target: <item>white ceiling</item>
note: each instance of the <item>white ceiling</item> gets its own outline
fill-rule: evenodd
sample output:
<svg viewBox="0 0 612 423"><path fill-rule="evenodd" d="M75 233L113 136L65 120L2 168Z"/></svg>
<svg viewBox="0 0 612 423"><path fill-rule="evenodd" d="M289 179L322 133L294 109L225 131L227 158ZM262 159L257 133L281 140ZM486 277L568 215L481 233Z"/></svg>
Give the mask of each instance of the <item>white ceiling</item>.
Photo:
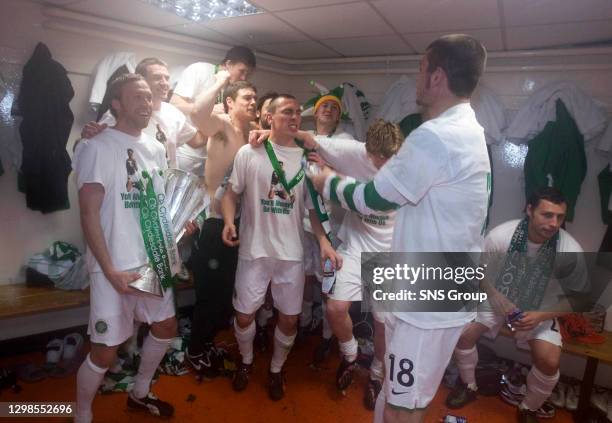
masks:
<svg viewBox="0 0 612 423"><path fill-rule="evenodd" d="M57 5L71 10L227 44L245 44L259 51L291 59L420 54L432 40L445 33L461 32L473 35L480 39L490 51L559 47L583 44L612 43L612 0L251 0L265 13L197 24L138 0L44 0L45 3Z"/></svg>

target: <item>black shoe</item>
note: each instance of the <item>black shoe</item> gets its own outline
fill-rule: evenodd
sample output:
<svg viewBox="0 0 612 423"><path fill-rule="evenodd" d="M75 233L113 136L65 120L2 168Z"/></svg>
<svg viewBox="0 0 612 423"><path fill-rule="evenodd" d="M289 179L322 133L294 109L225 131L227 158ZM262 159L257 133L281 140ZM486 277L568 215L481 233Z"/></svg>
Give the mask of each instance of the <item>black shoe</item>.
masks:
<svg viewBox="0 0 612 423"><path fill-rule="evenodd" d="M357 361L348 362L344 356L338 368L336 376L336 385L338 390L345 391L352 382L353 377L353 373L357 366Z"/></svg>
<svg viewBox="0 0 612 423"><path fill-rule="evenodd" d="M276 401L281 400L284 396L284 384L283 379L282 372L274 373L269 371L268 390L269 396L271 400Z"/></svg>
<svg viewBox="0 0 612 423"><path fill-rule="evenodd" d="M378 395L382 388L382 382L380 381L369 378L368 382L365 388L364 395L364 404L365 408L371 411L375 410L375 406Z"/></svg>
<svg viewBox="0 0 612 423"><path fill-rule="evenodd" d="M174 413L174 409L172 405L157 398L153 393L149 392L144 398L140 399L136 398L130 391L127 401L127 407L130 409L147 411L153 415L163 417L171 417Z"/></svg>
<svg viewBox="0 0 612 423"><path fill-rule="evenodd" d="M254 345L257 351L262 352L262 353L266 351L268 342L268 338L266 328L258 325L256 327L256 332L254 341Z"/></svg>
<svg viewBox="0 0 612 423"><path fill-rule="evenodd" d="M332 337L328 339L323 338L319 345L315 348L313 364L316 366L321 364L329 355L331 351L335 337Z"/></svg>
<svg viewBox="0 0 612 423"><path fill-rule="evenodd" d="M537 416L537 412L526 409L519 407L517 410L517 419L518 423L538 423L539 421Z"/></svg>
<svg viewBox="0 0 612 423"><path fill-rule="evenodd" d="M458 381L458 382L448 395L445 402L446 406L450 409L459 409L463 407L477 398L477 393L473 390L468 388L467 384Z"/></svg>
<svg viewBox="0 0 612 423"><path fill-rule="evenodd" d="M245 390L248 385L249 379L250 374L252 369L252 364L247 364L241 363L238 367L234 374L232 381L232 386L233 390L239 392Z"/></svg>
<svg viewBox="0 0 612 423"><path fill-rule="evenodd" d="M212 379L219 376L219 355L213 344L207 344L202 353L191 355L187 347L186 354L186 358L190 365L196 372L200 376L208 379Z"/></svg>

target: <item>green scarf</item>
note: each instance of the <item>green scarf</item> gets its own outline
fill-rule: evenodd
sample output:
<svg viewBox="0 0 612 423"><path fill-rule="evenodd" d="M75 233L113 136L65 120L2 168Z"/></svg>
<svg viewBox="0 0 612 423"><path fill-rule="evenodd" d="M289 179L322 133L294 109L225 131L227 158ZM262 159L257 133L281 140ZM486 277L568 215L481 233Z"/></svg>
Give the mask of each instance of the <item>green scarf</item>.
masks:
<svg viewBox="0 0 612 423"><path fill-rule="evenodd" d="M540 247L535 258L530 259L527 255L528 229L529 220L526 216L518 225L512 237L507 253L506 259L502 269L496 281L496 289L502 293L522 311L531 311L538 310L543 300L549 278L553 270L559 233L549 240Z"/></svg>
<svg viewBox="0 0 612 423"><path fill-rule="evenodd" d="M317 192L309 178L307 178L306 181L307 188L310 196L317 216L322 226L329 241L335 246L332 233L330 219L321 195ZM305 148L303 142L296 139L295 143L304 150L304 159L303 168L305 165L307 155L316 150ZM328 139L332 137L333 133L328 135Z"/></svg>
<svg viewBox="0 0 612 423"><path fill-rule="evenodd" d="M300 140L295 139L294 141L298 146L304 150L304 154L301 168L291 181L287 181L284 170L282 168L279 163L272 146L269 140L264 141L264 145L266 152L274 170L278 176L281 183L289 195L291 189L301 181L305 175L305 159L308 153L312 152L315 150L306 149ZM310 179L306 178L306 185L318 218L322 225L327 236L330 241L332 240L331 227L328 214L325 208L325 206L321 197L316 191Z"/></svg>
<svg viewBox="0 0 612 423"><path fill-rule="evenodd" d="M150 172L142 171L142 175L140 195L140 210L139 208L141 231L146 251L151 266L157 275L164 291L175 283L174 276L178 269L178 252L171 225L171 219L168 213L169 208L165 202L165 197L163 187L163 179L159 173L155 171Z"/></svg>

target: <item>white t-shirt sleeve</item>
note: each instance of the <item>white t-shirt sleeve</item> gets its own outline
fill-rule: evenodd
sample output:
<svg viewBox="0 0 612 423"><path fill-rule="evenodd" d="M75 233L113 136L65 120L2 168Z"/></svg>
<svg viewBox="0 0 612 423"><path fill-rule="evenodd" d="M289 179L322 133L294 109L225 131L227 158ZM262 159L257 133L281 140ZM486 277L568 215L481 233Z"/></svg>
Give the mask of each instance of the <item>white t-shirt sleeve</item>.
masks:
<svg viewBox="0 0 612 423"><path fill-rule="evenodd" d="M421 127L416 129L409 135L396 155L391 158L381 169L373 180L377 191L383 198L401 205L408 203L418 204L432 186L445 179L448 166L448 152L444 145L433 132Z"/></svg>
<svg viewBox="0 0 612 423"><path fill-rule="evenodd" d="M237 194L241 194L246 187L247 178L249 149L251 148L248 144L239 149L234 159L233 169L229 181L232 186L232 190Z"/></svg>
<svg viewBox="0 0 612 423"><path fill-rule="evenodd" d="M189 65L183 72L179 81L176 86L174 93L182 97L194 100L207 86L211 82L211 78L214 78L214 66L210 64L200 62Z"/></svg>
<svg viewBox="0 0 612 423"><path fill-rule="evenodd" d="M176 139L177 147L187 143L196 135L197 129L193 126L183 117L182 122L178 130Z"/></svg>
<svg viewBox="0 0 612 423"><path fill-rule="evenodd" d="M77 188L80 189L84 184L93 183L101 184L103 187L107 187L110 183L108 172L108 159L104 153L104 146L101 142L93 140L84 140L76 146L74 161L74 168L76 175Z"/></svg>
<svg viewBox="0 0 612 423"><path fill-rule="evenodd" d="M353 177L359 180L365 180L369 179L376 173L376 169L367 156L365 144L356 140L343 138L321 136L317 136L316 140L319 146L318 151L323 159L338 172L345 175Z"/></svg>

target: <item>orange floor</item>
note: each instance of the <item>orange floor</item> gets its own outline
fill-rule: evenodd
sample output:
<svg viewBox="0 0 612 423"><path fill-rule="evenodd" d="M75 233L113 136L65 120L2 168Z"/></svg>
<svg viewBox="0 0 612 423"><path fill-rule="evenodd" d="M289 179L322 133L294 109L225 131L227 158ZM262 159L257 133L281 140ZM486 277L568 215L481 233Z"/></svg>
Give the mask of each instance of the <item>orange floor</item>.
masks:
<svg viewBox="0 0 612 423"><path fill-rule="evenodd" d="M366 371L360 371L345 397L339 394L333 384L338 357L335 351L321 370L315 371L308 367L317 338L311 337L293 350L285 367L286 375L286 397L277 403L268 400L265 383L271 353L256 356L254 374L246 391L238 394L232 391L229 379L223 378L198 384L192 374L179 377L162 376L153 389L159 397L172 402L176 409L175 422L314 422L371 422L373 415L362 406L363 389L367 376ZM75 401L75 376L62 379L48 379L32 384L21 383L23 391L18 394L8 391L1 391L0 401ZM467 417L469 423L515 423L515 409L498 398L481 398L455 414ZM127 411L125 406L126 394L97 395L94 405L95 422L152 422L160 420L144 414ZM431 406L425 422L430 423L439 422L448 411L443 404L448 389L441 387ZM28 361L42 362L44 358L41 353L0 359L0 367ZM559 409L555 418L547 421L552 422L573 422L569 412ZM23 419L0 419L0 421L30 422L41 421L61 422L70 420L58 418L39 420L33 418ZM228 332L222 337L232 340Z"/></svg>

